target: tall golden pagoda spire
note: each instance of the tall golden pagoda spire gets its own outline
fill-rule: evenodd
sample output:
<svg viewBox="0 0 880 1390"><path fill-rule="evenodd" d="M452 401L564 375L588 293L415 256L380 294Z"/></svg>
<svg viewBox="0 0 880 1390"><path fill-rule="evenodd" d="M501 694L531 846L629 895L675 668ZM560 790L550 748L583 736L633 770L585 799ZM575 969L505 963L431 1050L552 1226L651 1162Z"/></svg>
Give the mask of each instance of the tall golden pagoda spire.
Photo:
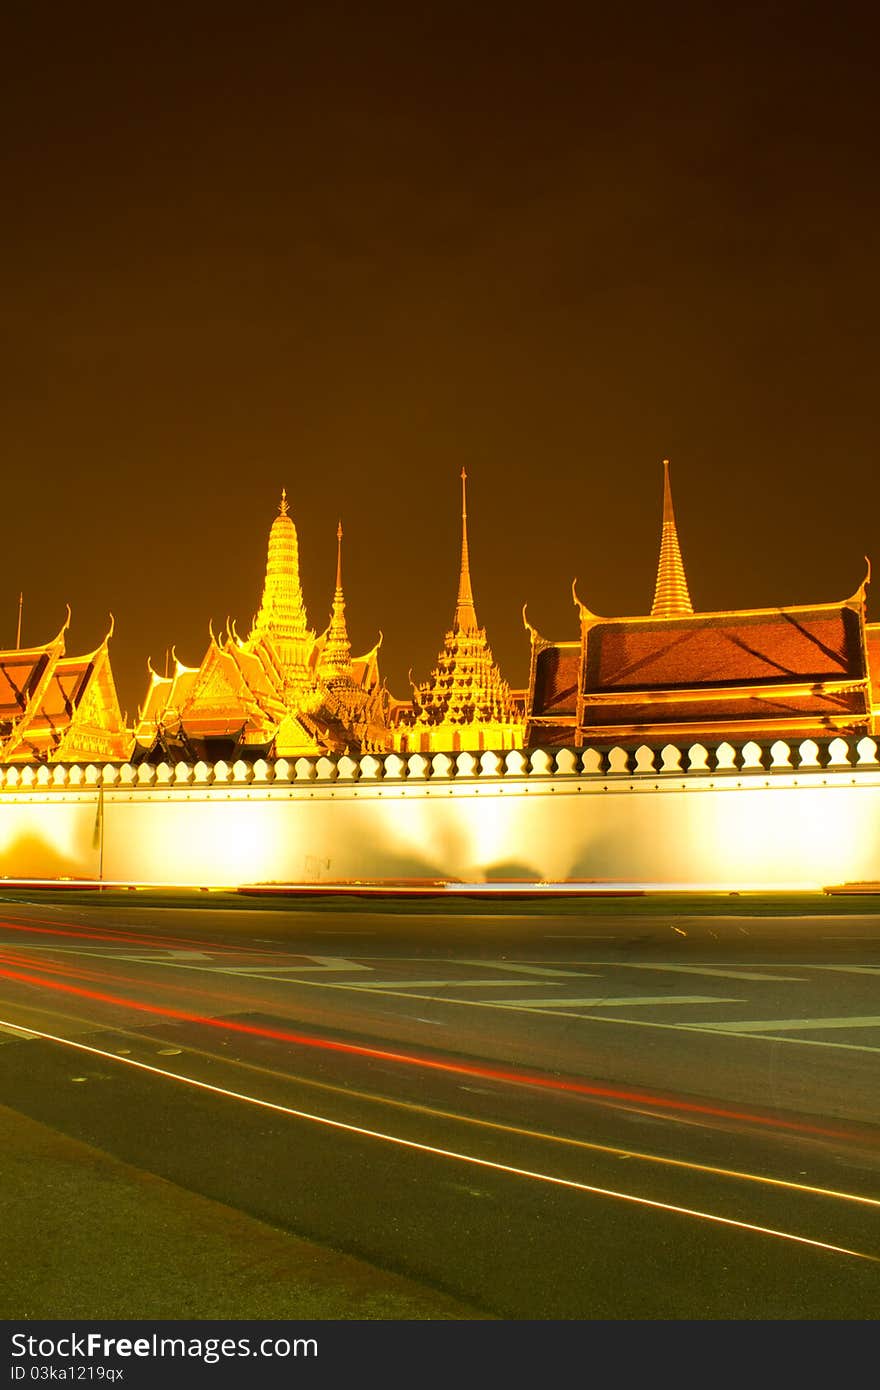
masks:
<svg viewBox="0 0 880 1390"><path fill-rule="evenodd" d="M271 660L280 674L283 684L283 697L289 708L301 704L313 694L315 684L311 661L315 643L315 632L309 629L300 580L297 532L289 511L286 489L282 489L278 512L270 529L266 570L261 605L245 645L252 651L262 648L272 652Z"/></svg>
<svg viewBox="0 0 880 1390"><path fill-rule="evenodd" d="M467 527L466 490L467 473L463 466L461 473L462 491L462 522L460 571L458 595L453 625L453 632L476 632L478 628L470 576Z"/></svg>
<svg viewBox="0 0 880 1390"><path fill-rule="evenodd" d="M664 459L664 490L662 536L654 599L651 613L651 617L670 618L693 613L693 608L688 589L677 532L672 502L668 459Z"/></svg>
<svg viewBox="0 0 880 1390"><path fill-rule="evenodd" d="M467 530L466 473L462 468L462 528L459 588L453 623L429 680L413 689L413 712L411 720L401 727L396 741L401 750L426 752L510 748L522 741L522 717L492 655L485 630L478 626L471 584Z"/></svg>
<svg viewBox="0 0 880 1390"><path fill-rule="evenodd" d="M260 609L255 619L251 636L264 633L277 640L301 640L306 634L307 620L300 583L297 532L289 511L286 489L282 489L279 510L270 530L266 572Z"/></svg>
<svg viewBox="0 0 880 1390"><path fill-rule="evenodd" d="M321 674L327 679L341 676L346 673L351 663L351 650L345 617L345 603L342 585L341 556L341 548L343 532L341 519L337 529L337 560L336 583L331 615L331 619L324 644L321 660Z"/></svg>

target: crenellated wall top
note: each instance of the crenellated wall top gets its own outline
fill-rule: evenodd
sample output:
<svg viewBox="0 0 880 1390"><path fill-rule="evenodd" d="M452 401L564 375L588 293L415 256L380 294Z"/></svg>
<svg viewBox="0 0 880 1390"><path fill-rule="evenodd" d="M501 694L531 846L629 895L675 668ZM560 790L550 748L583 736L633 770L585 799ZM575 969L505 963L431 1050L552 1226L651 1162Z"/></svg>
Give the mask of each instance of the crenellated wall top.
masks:
<svg viewBox="0 0 880 1390"><path fill-rule="evenodd" d="M799 742L695 744L627 745L608 749L560 747L459 753L409 754L324 755L272 761L158 764L14 764L0 767L0 790L12 792L102 788L133 792L138 789L283 784L421 783L425 782L510 779L561 780L568 778L607 780L757 774L809 773L880 768L880 747L875 737L837 737Z"/></svg>

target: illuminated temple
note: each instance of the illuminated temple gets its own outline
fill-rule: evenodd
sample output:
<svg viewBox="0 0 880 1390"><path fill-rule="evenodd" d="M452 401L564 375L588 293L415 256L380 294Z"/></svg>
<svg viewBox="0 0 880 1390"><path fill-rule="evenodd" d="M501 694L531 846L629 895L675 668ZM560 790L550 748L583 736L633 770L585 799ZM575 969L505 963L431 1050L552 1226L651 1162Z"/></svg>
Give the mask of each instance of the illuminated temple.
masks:
<svg viewBox="0 0 880 1390"><path fill-rule="evenodd" d="M352 656L346 624L341 561L342 527L338 527L336 581L329 626L320 637L309 627L300 581L297 534L284 490L278 513L271 526L262 601L248 637L242 641L232 624L221 642L211 630L208 648L199 666L187 667L176 660L173 673L164 677L150 668L150 683L135 732L136 758L153 761L300 756L325 752L366 752L387 747L387 694L378 674L378 643L362 657Z"/></svg>
<svg viewBox="0 0 880 1390"><path fill-rule="evenodd" d="M528 691L513 693L499 670L475 609L468 542L466 476L462 470L460 567L453 619L429 679L413 686L411 700L392 700L379 674L379 641L363 656L352 655L342 577L342 525L337 530L335 583L327 627L319 636L309 624L300 581L298 537L285 492L271 526L261 602L246 639L231 624L220 638L209 628L209 644L198 666L186 666L176 658L164 675L149 667L149 685L133 729L125 727L108 654L113 627L96 649L80 657L66 655L67 624L46 645L0 651L0 761L5 764L86 763L168 765L397 752L404 755L525 748L626 748L632 755L641 745L763 743L877 733L880 728L880 624L866 622L867 577L854 595L840 602L704 613L694 610L675 519L667 461L664 466L662 527L655 590L649 614L611 618L596 615L573 591L580 631L563 640L548 640L526 621L532 644Z"/></svg>
<svg viewBox="0 0 880 1390"><path fill-rule="evenodd" d="M448 632L430 680L413 688L412 710L399 724L395 741L401 752L428 752L490 749L503 750L521 746L524 731L523 718L493 658L485 630L478 625L472 589L467 529L466 472L461 473L462 489L461 555L458 592L452 627Z"/></svg>
<svg viewBox="0 0 880 1390"><path fill-rule="evenodd" d="M665 460L662 538L654 598L650 615L606 619L595 614L573 593L579 616L579 637L564 641L548 641L527 623L531 638L527 739L529 745L603 746L695 742L802 740L813 737L871 733L880 715L877 675L880 658L880 625L866 623L866 579L854 595L844 601L801 606L702 613L693 610L673 511L668 464Z"/></svg>

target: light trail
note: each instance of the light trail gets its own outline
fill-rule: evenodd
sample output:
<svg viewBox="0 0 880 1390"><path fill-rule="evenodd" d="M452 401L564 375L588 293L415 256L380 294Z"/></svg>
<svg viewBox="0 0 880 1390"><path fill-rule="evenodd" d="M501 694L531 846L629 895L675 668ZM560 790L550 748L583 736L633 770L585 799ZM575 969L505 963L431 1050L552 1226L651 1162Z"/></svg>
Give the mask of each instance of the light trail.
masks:
<svg viewBox="0 0 880 1390"><path fill-rule="evenodd" d="M119 928L115 929L89 930L60 919L29 918L22 922L14 922L5 917L0 920L0 930L5 929L16 932L118 943L131 943L146 948L175 950L191 947L221 955L241 954L241 949L222 942L180 936L170 937ZM257 956L274 957L285 953L281 951L255 949L246 953Z"/></svg>
<svg viewBox="0 0 880 1390"><path fill-rule="evenodd" d="M80 1052L99 1057L212 1094L338 1131L481 1168L588 1194L782 1240L832 1254L838 1254L880 1264L880 1257L797 1234L686 1207L507 1164L397 1136L273 1102L176 1073L79 1042L36 1030L29 1029L34 1036Z"/></svg>
<svg viewBox="0 0 880 1390"><path fill-rule="evenodd" d="M856 1193L759 1174L624 1148L504 1123L337 1084L268 1066L187 1044L187 1053L226 1066L338 1096L482 1129L492 1130L542 1142L668 1167L815 1196L880 1208L880 1200ZM31 1005L33 1011L82 1026L94 1023L90 1018ZM0 1022L0 1029L8 1027L14 1035L26 1038L32 1036L55 1037L24 1025ZM155 1045L156 1038L133 1029L119 1028L120 1037L149 1046Z"/></svg>
<svg viewBox="0 0 880 1390"><path fill-rule="evenodd" d="M31 985L163 1018L192 1023L205 1027L349 1055L391 1062L441 1072L493 1080L607 1100L633 1102L671 1111L736 1121L794 1132L852 1141L860 1137L850 1132L778 1118L772 1118L745 1111L732 1110L639 1091L634 1091L470 1063L456 1063L279 1029L272 1029L153 1004L36 976L25 971L0 968L0 978Z"/></svg>
<svg viewBox="0 0 880 1390"><path fill-rule="evenodd" d="M126 963L103 957L98 957L106 962L106 968L102 969L56 961L46 961L45 957L36 960L25 950L0 950L0 967L4 964L31 971L62 975L72 979L97 983L109 981L114 985L130 985L142 988L153 983L148 979L119 974L117 965ZM202 999L228 1007L230 1004L259 1011L266 1009L266 1002L264 998L230 993L226 990L203 988L193 985L180 985L163 978L159 986L162 991L181 995L191 999ZM136 962L145 966L167 966L167 961L143 959ZM130 1007L137 1007L133 1000ZM0 969L0 975L8 973Z"/></svg>

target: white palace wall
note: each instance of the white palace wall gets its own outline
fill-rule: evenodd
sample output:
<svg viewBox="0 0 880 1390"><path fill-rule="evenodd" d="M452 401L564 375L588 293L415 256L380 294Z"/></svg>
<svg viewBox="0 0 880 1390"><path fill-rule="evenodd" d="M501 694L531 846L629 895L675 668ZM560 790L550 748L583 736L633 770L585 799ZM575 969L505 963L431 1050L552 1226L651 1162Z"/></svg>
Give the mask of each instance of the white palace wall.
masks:
<svg viewBox="0 0 880 1390"><path fill-rule="evenodd" d="M815 744L680 749L536 750L476 754L300 758L294 762L145 767L11 766L0 769L0 875L7 878L78 879L165 885L229 886L268 883L448 881L588 881L692 888L811 888L880 879L880 765L876 740L839 738Z"/></svg>

